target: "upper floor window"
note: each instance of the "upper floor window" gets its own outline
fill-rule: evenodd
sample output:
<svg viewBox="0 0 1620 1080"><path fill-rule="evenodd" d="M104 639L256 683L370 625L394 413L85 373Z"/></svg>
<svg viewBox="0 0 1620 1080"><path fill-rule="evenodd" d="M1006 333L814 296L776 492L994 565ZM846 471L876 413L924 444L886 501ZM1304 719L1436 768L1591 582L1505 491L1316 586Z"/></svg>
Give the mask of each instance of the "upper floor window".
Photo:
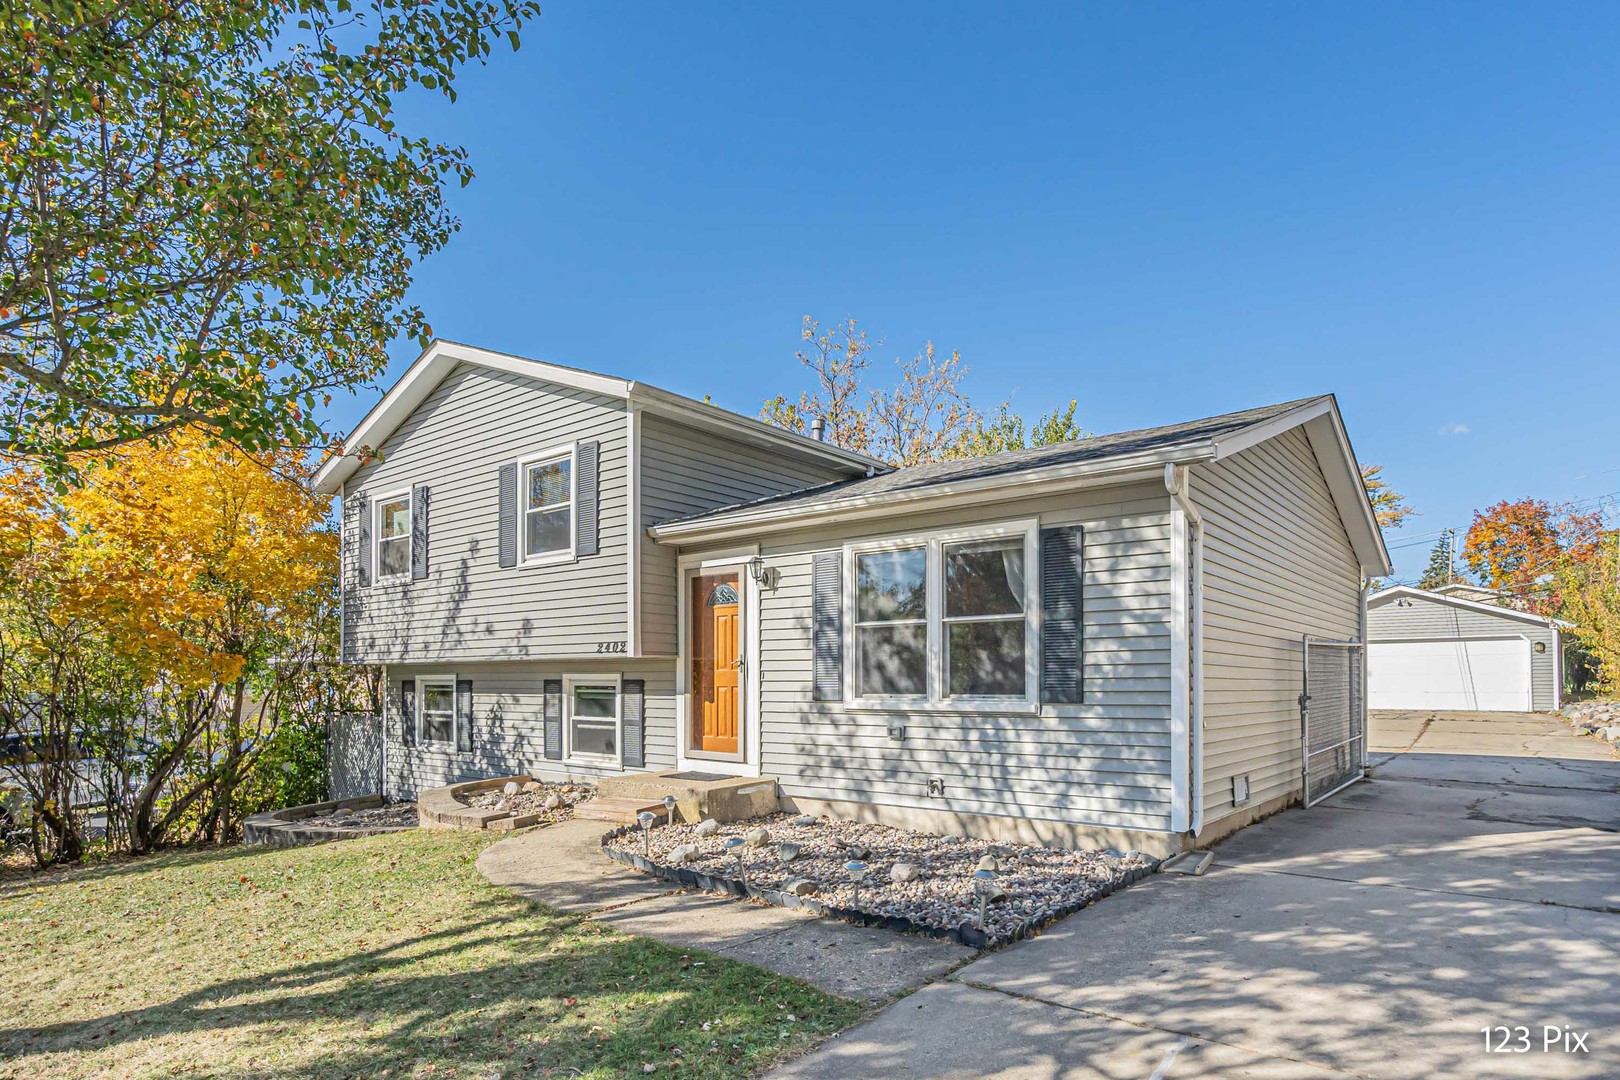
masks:
<svg viewBox="0 0 1620 1080"><path fill-rule="evenodd" d="M408 491L380 498L374 503L376 519L374 530L376 581L384 581L409 578L411 570L412 495Z"/></svg>
<svg viewBox="0 0 1620 1080"><path fill-rule="evenodd" d="M573 451L571 447L523 463L521 476L524 517L522 525L524 561L557 557L572 557L574 538L574 468Z"/></svg>

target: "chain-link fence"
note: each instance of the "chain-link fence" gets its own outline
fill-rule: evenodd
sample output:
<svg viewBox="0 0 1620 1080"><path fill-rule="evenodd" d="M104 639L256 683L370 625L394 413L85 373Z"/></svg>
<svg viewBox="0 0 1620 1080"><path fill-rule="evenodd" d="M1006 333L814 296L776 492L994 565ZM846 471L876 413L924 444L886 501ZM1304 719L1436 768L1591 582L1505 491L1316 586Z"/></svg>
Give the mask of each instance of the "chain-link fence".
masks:
<svg viewBox="0 0 1620 1080"><path fill-rule="evenodd" d="M1312 806L1364 775L1366 754L1366 707L1363 675L1365 645L1354 642L1305 639L1304 689L1301 698L1305 805Z"/></svg>

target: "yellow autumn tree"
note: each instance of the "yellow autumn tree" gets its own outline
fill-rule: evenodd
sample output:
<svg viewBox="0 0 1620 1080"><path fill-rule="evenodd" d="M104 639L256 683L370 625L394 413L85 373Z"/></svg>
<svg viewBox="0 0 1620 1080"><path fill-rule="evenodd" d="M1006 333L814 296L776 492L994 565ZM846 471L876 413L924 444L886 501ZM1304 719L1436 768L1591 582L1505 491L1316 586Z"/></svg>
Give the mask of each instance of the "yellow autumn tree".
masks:
<svg viewBox="0 0 1620 1080"><path fill-rule="evenodd" d="M302 456L289 452L259 459L186 432L121 448L110 461L85 462L77 486L59 496L25 466L12 469L0 487L0 550L12 569L0 576L0 625L13 673L0 696L38 700L63 691L45 676L51 664L23 664L28 656L92 670L114 666L122 685L138 685L139 715L125 716L121 736L142 746L138 781L126 795L128 847L139 852L165 842L183 824L197 837L224 839L234 827L233 794L269 746L291 697L308 689L302 677L330 660L335 636L337 543L323 501L308 492ZM96 649L99 661L79 654Z"/></svg>

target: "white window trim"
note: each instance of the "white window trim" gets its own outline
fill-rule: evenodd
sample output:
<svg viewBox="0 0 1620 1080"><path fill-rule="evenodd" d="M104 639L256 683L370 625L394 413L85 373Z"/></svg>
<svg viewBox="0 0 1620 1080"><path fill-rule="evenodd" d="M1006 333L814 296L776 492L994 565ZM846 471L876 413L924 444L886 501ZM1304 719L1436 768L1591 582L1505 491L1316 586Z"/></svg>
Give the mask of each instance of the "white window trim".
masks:
<svg viewBox="0 0 1620 1080"><path fill-rule="evenodd" d="M1000 523L890 536L843 545L843 607L844 699L851 709L867 711L918 711L1039 714L1039 663L1040 659L1039 520L1023 519ZM943 547L955 543L1021 537L1025 543L1025 694L1017 697L953 697L947 693L945 642ZM856 651L857 556L874 552L920 547L926 549L925 600L927 635L926 695L860 697L856 692L858 659Z"/></svg>
<svg viewBox="0 0 1620 1080"><path fill-rule="evenodd" d="M519 482L518 535L519 567L542 566L574 561L576 557L578 498L578 479L577 442L553 447L520 459L518 463ZM563 458L569 459L568 543L566 548L532 555L528 551L529 486L528 471L531 466Z"/></svg>
<svg viewBox="0 0 1620 1080"><path fill-rule="evenodd" d="M370 512L372 516L371 529L371 541L372 585L394 584L411 581L412 575L414 525L415 509L413 488L407 488L377 495L371 500ZM381 528L382 508L385 503L400 500L406 502L408 517L405 537L407 553L404 570L400 573L387 575L382 574L381 546L384 539Z"/></svg>
<svg viewBox="0 0 1620 1080"><path fill-rule="evenodd" d="M417 748L445 748L455 753L461 726L464 722L459 713L457 694L457 679L454 673L433 673L415 676L414 711L415 741ZM448 685L451 696L451 737L449 741L430 740L425 737L424 720L426 689L430 685Z"/></svg>
<svg viewBox="0 0 1620 1080"><path fill-rule="evenodd" d="M566 762L595 768L608 767L622 770L623 750L623 676L619 673L602 674L581 674L565 675L563 679L563 755ZM615 754L610 756L575 752L573 745L573 693L576 686L613 686L615 693Z"/></svg>

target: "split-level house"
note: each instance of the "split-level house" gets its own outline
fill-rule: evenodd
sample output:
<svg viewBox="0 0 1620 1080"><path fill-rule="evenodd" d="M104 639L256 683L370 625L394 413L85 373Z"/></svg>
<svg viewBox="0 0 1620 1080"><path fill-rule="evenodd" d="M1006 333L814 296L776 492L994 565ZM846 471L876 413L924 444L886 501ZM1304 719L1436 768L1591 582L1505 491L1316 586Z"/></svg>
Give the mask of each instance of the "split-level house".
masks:
<svg viewBox="0 0 1620 1080"><path fill-rule="evenodd" d="M1324 396L1076 442L903 469L640 383L441 341L429 347L319 471L317 490L342 497L343 658L385 668L384 787L398 797L461 780L515 774L593 780L645 771L774 779L784 806L921 828L1056 843L1119 843L1162 852L1209 840L1300 798L1305 786L1301 710L1309 638L1336 643L1332 658L1352 656L1365 635L1364 579L1391 571L1334 399ZM1335 675L1346 709L1366 702L1358 660ZM1326 769L1354 772L1360 747L1334 744Z"/></svg>

